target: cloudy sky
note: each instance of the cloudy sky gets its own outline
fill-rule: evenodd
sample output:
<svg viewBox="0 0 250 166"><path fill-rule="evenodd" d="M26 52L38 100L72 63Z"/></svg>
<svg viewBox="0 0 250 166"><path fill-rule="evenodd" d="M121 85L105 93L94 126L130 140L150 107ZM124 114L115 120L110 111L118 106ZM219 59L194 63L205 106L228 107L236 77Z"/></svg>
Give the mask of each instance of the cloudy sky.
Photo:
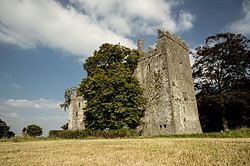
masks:
<svg viewBox="0 0 250 166"><path fill-rule="evenodd" d="M221 32L228 32L241 33L250 38L250 0L130 0L38 0L0 0L0 118L6 122L16 134L20 135L22 128L30 124L39 124L45 131L44 135L47 135L48 130L59 129L67 120L68 113L60 109L59 105L63 100L64 89L78 85L80 81L86 74L82 67L83 61L89 56L103 43L119 43L131 48L136 48L136 42L139 36L145 40L146 47L155 42L158 28L170 31L181 37L188 45L191 50L202 44L206 37Z"/></svg>

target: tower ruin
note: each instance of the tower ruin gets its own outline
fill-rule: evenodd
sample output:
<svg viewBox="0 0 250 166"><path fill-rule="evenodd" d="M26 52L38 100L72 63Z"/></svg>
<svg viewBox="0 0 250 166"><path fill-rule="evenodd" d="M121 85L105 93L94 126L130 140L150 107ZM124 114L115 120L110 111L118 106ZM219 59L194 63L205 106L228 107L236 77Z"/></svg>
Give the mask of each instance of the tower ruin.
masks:
<svg viewBox="0 0 250 166"><path fill-rule="evenodd" d="M142 39L138 39L138 51L140 55L138 65L134 73L134 75L138 80L144 89L143 95L146 100L145 110L145 114L142 120L141 131L143 135L158 135L181 134L200 133L202 132L199 120L191 70L191 66L190 65L187 45L177 37L165 31L158 30L158 38L156 44L145 52L144 49L144 43ZM73 94L70 105L69 130L85 130L84 117L84 109L85 103L82 97L78 97Z"/></svg>
<svg viewBox="0 0 250 166"><path fill-rule="evenodd" d="M68 129L71 130L85 130L84 115L84 110L83 112L85 105L85 101L81 96L77 96L76 92L71 95L71 99L69 107L70 112L69 113Z"/></svg>
<svg viewBox="0 0 250 166"><path fill-rule="evenodd" d="M177 37L169 33L158 30L158 39L154 47L150 47L146 52L143 52L142 47L143 41L139 40L138 43L138 48L140 56L138 65L134 73L135 77L137 78L144 89L143 95L146 100L145 115L142 119L142 134L147 135L185 134L192 133L200 133L202 132L199 120L193 83L187 45Z"/></svg>

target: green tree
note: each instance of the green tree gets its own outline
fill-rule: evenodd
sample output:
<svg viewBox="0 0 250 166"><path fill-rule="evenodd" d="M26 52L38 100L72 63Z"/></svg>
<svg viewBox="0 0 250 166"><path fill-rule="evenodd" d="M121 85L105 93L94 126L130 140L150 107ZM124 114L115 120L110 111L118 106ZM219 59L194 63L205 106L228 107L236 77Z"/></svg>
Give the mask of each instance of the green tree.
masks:
<svg viewBox="0 0 250 166"><path fill-rule="evenodd" d="M250 52L248 46L249 40L244 36L240 34L226 33L221 33L208 37L206 40L204 46L196 48L196 53L193 55L196 59L193 66L193 77L195 80L195 87L197 94L198 107L202 126L205 131L209 131L232 128L246 125L249 118L250 99L247 94L249 94L250 73Z"/></svg>
<svg viewBox="0 0 250 166"><path fill-rule="evenodd" d="M43 132L42 128L39 126L32 124L33 125L28 125L25 130L24 128L23 131L25 131L26 135L29 136L35 137L36 136L41 136Z"/></svg>
<svg viewBox="0 0 250 166"><path fill-rule="evenodd" d="M22 130L22 135L25 136L27 135L27 128L25 126Z"/></svg>
<svg viewBox="0 0 250 166"><path fill-rule="evenodd" d="M15 136L15 133L12 131L8 131L7 134L7 138L10 138Z"/></svg>
<svg viewBox="0 0 250 166"><path fill-rule="evenodd" d="M137 79L133 76L133 72L137 65L138 61L138 52L125 47L118 44L114 45L110 44L104 44L100 46L99 50L94 52L94 55L87 59L83 66L87 73L87 77L81 81L78 91L78 95L82 95L87 102L85 109L85 121L87 129L119 129L125 126L132 128L136 128L140 122L140 119L144 111L143 104L142 90Z"/></svg>
<svg viewBox="0 0 250 166"><path fill-rule="evenodd" d="M60 127L64 130L68 130L68 123L67 123L63 125Z"/></svg>
<svg viewBox="0 0 250 166"><path fill-rule="evenodd" d="M6 122L0 119L0 138L5 137L7 137L7 134L10 128L8 127L10 126L7 126Z"/></svg>
<svg viewBox="0 0 250 166"><path fill-rule="evenodd" d="M6 122L0 119L0 138L5 137L10 138L15 136L15 133L13 131L9 131L10 127L8 126L7 126Z"/></svg>

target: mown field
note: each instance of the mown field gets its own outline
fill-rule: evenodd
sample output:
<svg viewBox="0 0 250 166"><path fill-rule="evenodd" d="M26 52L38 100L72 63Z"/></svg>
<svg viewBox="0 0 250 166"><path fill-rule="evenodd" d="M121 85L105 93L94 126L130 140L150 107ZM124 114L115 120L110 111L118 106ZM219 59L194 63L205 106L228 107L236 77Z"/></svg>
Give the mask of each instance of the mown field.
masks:
<svg viewBox="0 0 250 166"><path fill-rule="evenodd" d="M250 165L250 138L144 138L142 139L104 139L82 140L48 140L38 141L16 142L0 142L0 165L72 165L86 165L105 166L117 165L122 166L126 165L130 166L135 165L153 166L166 165L218 165Z"/></svg>

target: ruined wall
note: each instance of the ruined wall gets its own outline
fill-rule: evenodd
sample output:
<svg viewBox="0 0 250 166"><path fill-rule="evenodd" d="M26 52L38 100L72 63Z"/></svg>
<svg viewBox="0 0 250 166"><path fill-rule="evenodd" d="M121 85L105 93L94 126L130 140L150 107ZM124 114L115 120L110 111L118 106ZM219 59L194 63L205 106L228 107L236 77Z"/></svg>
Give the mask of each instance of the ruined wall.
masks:
<svg viewBox="0 0 250 166"><path fill-rule="evenodd" d="M71 100L69 108L70 109L69 116L68 129L71 130L83 130L85 129L84 116L83 108L85 107L85 102L82 97L78 96L75 94L74 93L71 97Z"/></svg>
<svg viewBox="0 0 250 166"><path fill-rule="evenodd" d="M142 128L142 133L146 135L173 134L192 133L200 133L201 129L199 120L194 90L190 64L188 54L188 49L185 43L178 38L168 33L169 32L158 31L158 39L154 47L150 47L145 53L143 50L143 40L138 40L138 48L140 55L138 66L134 74L140 82L144 89L144 96L146 100L146 108L145 115L142 119L143 123Z"/></svg>
<svg viewBox="0 0 250 166"><path fill-rule="evenodd" d="M142 119L142 134L147 135L164 135L168 134L201 133L201 128L199 120L192 77L187 45L176 37L167 32L159 31L158 32L158 39L154 47L150 47L145 53L144 48L143 40L139 39L138 42L138 49L140 56L138 66L134 73L135 77L137 78L144 89L143 95L146 100L146 108L144 117ZM83 109L85 105L85 102L82 97L78 97L74 94L71 99L69 118L69 130L85 130Z"/></svg>

